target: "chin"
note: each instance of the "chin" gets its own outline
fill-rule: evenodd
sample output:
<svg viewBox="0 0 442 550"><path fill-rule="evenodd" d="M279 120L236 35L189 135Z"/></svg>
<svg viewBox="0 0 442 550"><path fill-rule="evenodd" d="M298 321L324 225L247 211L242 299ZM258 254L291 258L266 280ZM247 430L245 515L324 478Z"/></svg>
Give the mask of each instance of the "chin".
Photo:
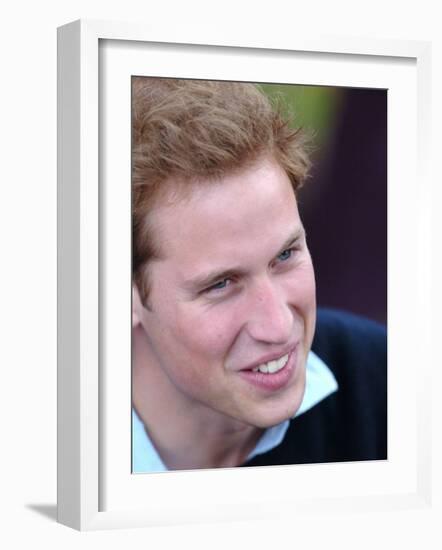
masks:
<svg viewBox="0 0 442 550"><path fill-rule="evenodd" d="M304 386L301 395L299 389L294 396L290 399L288 404L284 404L282 403L266 413L262 414L261 418L257 418L256 426L264 429L272 427L285 421L293 418L300 407L304 396Z"/></svg>
<svg viewBox="0 0 442 550"><path fill-rule="evenodd" d="M285 408L279 412L273 411L267 414L257 415L251 424L256 428L265 429L270 428L279 424L294 417L302 402L302 397L301 399L296 401L296 402L293 406L289 408Z"/></svg>

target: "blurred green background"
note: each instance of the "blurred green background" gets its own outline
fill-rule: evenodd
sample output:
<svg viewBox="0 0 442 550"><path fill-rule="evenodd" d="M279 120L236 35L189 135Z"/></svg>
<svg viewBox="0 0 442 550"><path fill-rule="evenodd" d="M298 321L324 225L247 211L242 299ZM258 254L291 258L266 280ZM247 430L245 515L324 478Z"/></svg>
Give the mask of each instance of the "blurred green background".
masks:
<svg viewBox="0 0 442 550"><path fill-rule="evenodd" d="M330 133L336 122L342 102L342 89L334 87L275 84L259 84L258 87L274 102L281 103L283 111L291 121L291 125L295 128L301 127L314 135L312 144L315 150L319 151L328 139Z"/></svg>

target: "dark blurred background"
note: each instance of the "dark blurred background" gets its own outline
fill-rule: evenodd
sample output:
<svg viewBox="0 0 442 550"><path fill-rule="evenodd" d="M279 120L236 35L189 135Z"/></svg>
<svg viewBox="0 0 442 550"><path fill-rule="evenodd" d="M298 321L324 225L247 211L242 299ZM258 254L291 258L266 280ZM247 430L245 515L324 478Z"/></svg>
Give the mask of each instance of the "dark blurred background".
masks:
<svg viewBox="0 0 442 550"><path fill-rule="evenodd" d="M293 115L293 127L301 126L313 135L311 157L314 163L311 175L298 195L299 206L316 272L318 306L334 307L354 312L386 324L387 320L387 90L285 85L259 85L274 100L281 99Z"/></svg>

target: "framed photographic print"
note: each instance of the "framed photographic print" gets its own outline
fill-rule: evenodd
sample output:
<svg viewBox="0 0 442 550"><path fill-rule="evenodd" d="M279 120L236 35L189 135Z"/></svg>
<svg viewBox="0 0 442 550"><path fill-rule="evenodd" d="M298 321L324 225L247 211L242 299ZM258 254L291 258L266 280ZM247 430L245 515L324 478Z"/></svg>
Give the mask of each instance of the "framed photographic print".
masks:
<svg viewBox="0 0 442 550"><path fill-rule="evenodd" d="M427 167L429 50L428 43L368 40L340 37L324 39L284 38L278 43L215 40L213 44L184 36L163 37L142 26L114 22L78 21L59 28L58 59L58 521L80 530L280 517L324 511L375 510L428 507L431 489L428 383L430 378L429 340L431 332L429 227L426 215L430 198ZM236 463L219 461L220 467L182 463L152 427L153 441L167 463L181 466L148 470L134 468L133 381L132 376L134 315L147 330L142 349L168 368L167 383L158 381L155 410L158 423L177 438L179 409L184 424L190 420L189 396L213 395L214 423L221 412L251 426L256 419L260 436L283 418L278 407L299 363L309 362L301 353L301 325L307 335L315 315L313 287L305 282L302 292L285 281L290 270L306 273L306 256L299 230L291 240L278 229L294 217L291 210L278 222L278 208L272 209L272 195L260 198L266 182L276 178L285 188L297 178L294 167L289 180L260 157L242 171L194 173L193 180L213 179L212 199L199 187L200 212L186 195L186 209L160 218L164 236L169 231L188 235L190 244L171 269L162 270L150 288L168 307L134 307L133 279L134 153L141 150L134 135L134 82L194 82L204 98L214 83L258 83L264 95L296 88L320 91L312 111L326 117L331 104L353 100L360 124L349 118L333 143L343 147L341 164L350 174L348 188L338 195L334 186L327 196L327 207L335 216L325 234L327 254L321 269L332 290L341 285L345 308L373 307L368 314L388 326L388 412L385 416L386 454L343 454L343 460L289 460L251 468L236 468ZM160 128L158 146L175 176L201 153L192 140L199 130L209 155L198 166L214 167L210 127L222 126L234 104L228 101L221 117L211 103L209 123L188 132L189 144L180 160L164 148L173 131L169 122ZM371 274L378 260L361 264L363 273L354 285L350 262L342 251L345 222L337 244L330 240L341 216L338 209L344 200L365 231L354 234L354 253L382 259L380 292ZM250 257L251 240L243 239L242 226L231 217L220 235L213 218L230 203L219 182L232 186L250 179L257 222L250 213L251 196L244 195L239 204L254 242L260 241L259 254ZM189 364L221 355L227 374L203 376L195 368L185 381L171 366L187 355ZM232 329L232 320L248 314L252 296L267 324L263 335L256 325ZM362 136L368 136L372 120L380 121L370 158L366 148L355 152L350 145ZM259 353L240 356L250 337L260 342ZM220 270L218 260L226 251L239 261ZM233 400L238 374L242 385L255 388ZM322 301L336 305L322 281L317 291ZM311 216L309 233L314 235L317 216L324 222L327 211ZM202 219L211 239L197 228L192 234L192 221ZM150 119L164 115L165 101L158 102ZM265 394L265 407L247 398L248 394ZM182 86L175 94L174 114L184 99ZM282 311L276 307L287 294L297 294ZM143 118L143 131L150 140L155 130ZM364 185L363 179L377 161L380 168ZM332 167L324 161L323 179L331 179ZM368 416L369 405L347 411ZM180 128L174 151L187 140ZM235 148L226 142L233 130L223 136L224 152ZM172 392L188 400L175 407ZM195 250L204 250L204 263L196 261ZM302 382L297 406L304 412ZM259 226L265 226L268 239L259 239ZM264 353L263 341L272 342L272 353ZM153 313L160 322L157 334L151 323ZM404 293L407 298L407 316L402 313ZM136 160L146 168L149 155ZM368 350L374 346L367 336L364 340ZM262 174L258 187L254 169ZM414 377L418 363L423 375ZM306 394L311 395L307 372ZM225 386L222 400L216 391ZM388 279L385 272L388 243ZM360 352L361 363L369 351ZM165 238L170 251L173 239ZM335 179L344 182L343 171ZM304 209L308 199L298 201Z"/></svg>

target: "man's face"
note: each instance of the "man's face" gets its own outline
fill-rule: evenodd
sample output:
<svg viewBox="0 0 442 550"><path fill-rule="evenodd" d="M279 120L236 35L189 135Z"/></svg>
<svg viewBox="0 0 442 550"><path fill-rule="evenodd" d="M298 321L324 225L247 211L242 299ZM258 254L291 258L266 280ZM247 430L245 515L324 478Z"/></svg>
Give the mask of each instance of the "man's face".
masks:
<svg viewBox="0 0 442 550"><path fill-rule="evenodd" d="M152 214L152 223L163 257L149 264L149 309L143 307L138 299L134 300L134 320L148 351L148 368L160 375L185 412L220 416L262 428L272 426L293 415L300 405L304 392L306 359L313 337L316 311L314 274L293 190L285 172L272 160L262 159L255 166L213 182L197 186L189 197L157 207Z"/></svg>

